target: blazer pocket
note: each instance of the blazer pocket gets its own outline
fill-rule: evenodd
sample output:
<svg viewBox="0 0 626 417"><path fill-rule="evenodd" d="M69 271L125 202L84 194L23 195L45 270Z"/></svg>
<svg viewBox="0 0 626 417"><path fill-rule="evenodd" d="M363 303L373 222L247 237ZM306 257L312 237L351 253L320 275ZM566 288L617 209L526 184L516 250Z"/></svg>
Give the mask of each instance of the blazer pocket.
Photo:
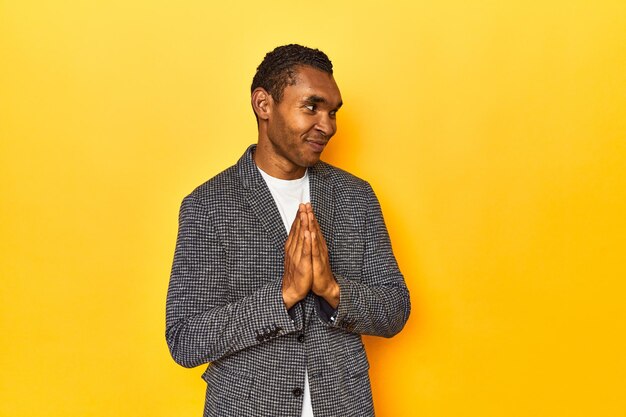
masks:
<svg viewBox="0 0 626 417"><path fill-rule="evenodd" d="M216 397L229 401L241 401L249 398L253 381L250 375L221 368L211 365L204 373L202 377L207 384L207 394Z"/></svg>
<svg viewBox="0 0 626 417"><path fill-rule="evenodd" d="M357 378L368 374L370 366L366 355L365 350L361 349L353 353L352 358L350 362L349 376L352 378Z"/></svg>
<svg viewBox="0 0 626 417"><path fill-rule="evenodd" d="M364 350L361 350L353 353L353 360L350 361L350 368L348 372L347 386L349 394L345 400L348 402L344 404L345 410L352 410L347 415L358 417L374 417L371 387L369 377L369 363ZM354 404L358 404L358 408L355 408Z"/></svg>

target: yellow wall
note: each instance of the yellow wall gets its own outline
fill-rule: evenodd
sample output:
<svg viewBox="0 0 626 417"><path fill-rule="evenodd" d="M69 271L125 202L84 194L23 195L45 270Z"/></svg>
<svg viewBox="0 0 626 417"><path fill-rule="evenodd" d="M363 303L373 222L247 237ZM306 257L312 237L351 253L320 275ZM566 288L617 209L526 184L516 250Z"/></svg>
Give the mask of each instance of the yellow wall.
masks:
<svg viewBox="0 0 626 417"><path fill-rule="evenodd" d="M0 416L200 416L203 399L202 369L184 370L170 359L164 339L164 306L181 199L196 186L233 163L257 134L249 102L249 83L264 53L281 43L297 42L324 49L334 61L345 104L339 115L339 132L324 158L371 181L380 198L399 261L411 291L414 310L405 331L392 340L368 339L377 414L381 417L626 416L626 128L626 3L622 1L400 1L236 2L136 0L80 1L0 1Z"/></svg>

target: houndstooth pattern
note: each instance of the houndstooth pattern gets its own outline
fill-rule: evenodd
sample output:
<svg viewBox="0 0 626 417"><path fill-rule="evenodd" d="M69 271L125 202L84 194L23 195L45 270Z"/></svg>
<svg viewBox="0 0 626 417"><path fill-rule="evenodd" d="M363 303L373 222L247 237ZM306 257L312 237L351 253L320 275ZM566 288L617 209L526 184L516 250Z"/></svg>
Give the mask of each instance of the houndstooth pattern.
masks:
<svg viewBox="0 0 626 417"><path fill-rule="evenodd" d="M340 287L340 302L334 323L329 322L321 309L320 300L310 293L297 307L293 320L285 309L281 294L285 242L287 234L274 201L252 158L255 148L253 144L236 164L199 187L183 200L180 211L178 236L167 299L166 316L166 339L174 360L187 368L211 362L202 378L207 382L204 417L299 417L302 409L302 394L306 366L308 370L313 410L316 417L368 417L374 414L368 371L369 365L361 339L361 334L391 337L402 329L410 313L409 294L394 257L378 201L368 183L321 161L309 170L312 204L329 249L331 267Z"/></svg>

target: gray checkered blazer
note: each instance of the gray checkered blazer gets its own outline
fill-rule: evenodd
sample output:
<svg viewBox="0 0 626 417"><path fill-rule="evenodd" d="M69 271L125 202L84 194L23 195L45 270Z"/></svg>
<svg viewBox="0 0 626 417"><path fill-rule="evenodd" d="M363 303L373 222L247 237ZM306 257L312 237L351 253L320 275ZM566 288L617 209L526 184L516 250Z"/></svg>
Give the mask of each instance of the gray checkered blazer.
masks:
<svg viewBox="0 0 626 417"><path fill-rule="evenodd" d="M207 382L204 417L300 417L302 408L302 394L306 366L308 370L313 410L316 417L374 416L368 371L369 365L361 339L362 334L391 337L402 329L410 313L409 294L394 257L378 201L368 183L321 161L309 170L312 205L328 246L332 270L340 286L340 301L335 321L331 321L316 296L310 294L288 314L281 296L285 241L287 234L275 203L252 158L255 148L253 144L236 164L200 186L184 199L180 211L178 236L167 299L166 318L166 339L174 360L187 368L211 362L202 378Z"/></svg>

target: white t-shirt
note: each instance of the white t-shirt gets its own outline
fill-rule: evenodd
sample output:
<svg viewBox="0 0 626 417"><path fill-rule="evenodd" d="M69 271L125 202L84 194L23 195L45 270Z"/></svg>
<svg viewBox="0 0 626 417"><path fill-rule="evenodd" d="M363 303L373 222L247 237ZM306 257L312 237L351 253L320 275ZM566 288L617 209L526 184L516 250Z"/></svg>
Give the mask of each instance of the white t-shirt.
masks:
<svg viewBox="0 0 626 417"><path fill-rule="evenodd" d="M275 178L269 175L257 167L265 181L276 203L283 222L288 234L296 216L299 204L310 202L310 190L308 169L302 178L291 180L284 180ZM313 415L308 378L308 373L305 368L305 376L303 398L303 402L302 417L314 417Z"/></svg>

